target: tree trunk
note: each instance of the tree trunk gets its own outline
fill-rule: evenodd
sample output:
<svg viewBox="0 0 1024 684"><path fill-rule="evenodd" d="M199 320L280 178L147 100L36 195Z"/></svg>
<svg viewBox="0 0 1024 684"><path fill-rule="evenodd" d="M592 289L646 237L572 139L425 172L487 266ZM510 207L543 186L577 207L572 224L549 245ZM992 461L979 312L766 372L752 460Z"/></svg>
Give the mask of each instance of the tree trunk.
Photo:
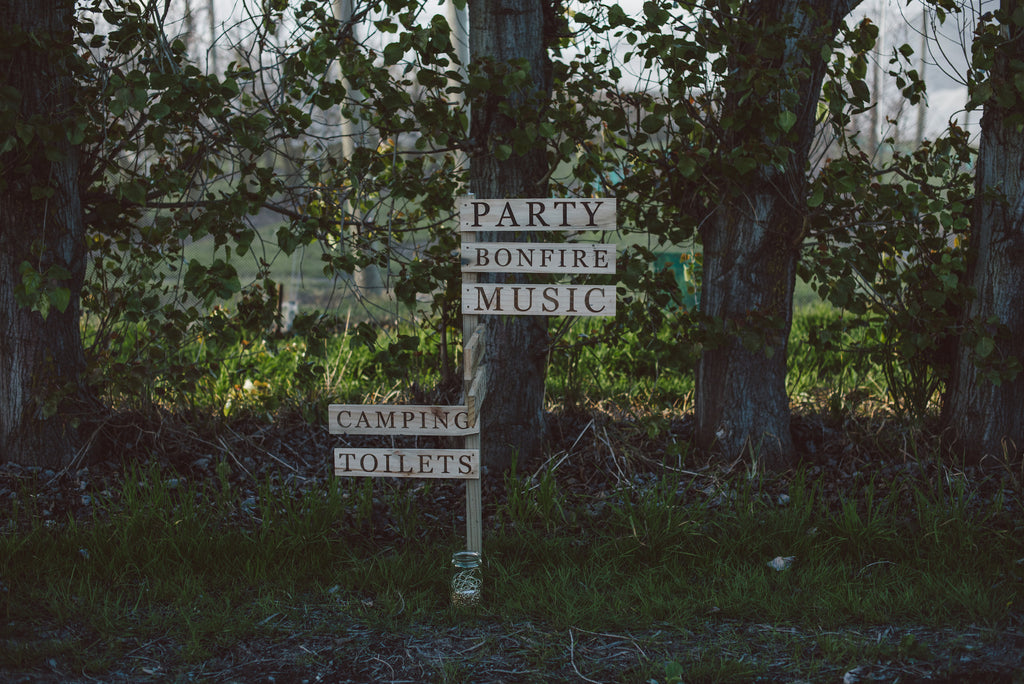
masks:
<svg viewBox="0 0 1024 684"><path fill-rule="evenodd" d="M699 358L696 377L697 438L700 448L733 458L748 457L753 462L772 469L785 468L792 456L789 403L786 391L786 350L792 319L792 303L799 235L792 232L792 225L801 226L800 218L785 201L766 190L750 197L751 213L725 209L715 214L704 234L704 276L700 302L702 312L721 322L723 335L720 343L712 343Z"/></svg>
<svg viewBox="0 0 1024 684"><path fill-rule="evenodd" d="M963 319L966 334L960 338L942 417L953 453L975 462L987 456L1016 457L1024 453L1024 372L995 384L990 376L1003 361L1014 358L1024 362L1024 187L1024 133L1021 129L1020 92L1014 103L1001 105L995 96L986 103L982 119L968 260L967 279L977 294L967 307ZM1003 27L1014 34L999 49L991 74L994 91L1014 92L1013 61L1024 60L1024 31ZM994 349L984 340L995 341Z"/></svg>
<svg viewBox="0 0 1024 684"><path fill-rule="evenodd" d="M825 67L821 48L832 43L843 18L855 7L858 0L766 1L745 3L729 57L731 66L722 120L738 122L723 137L723 155L738 150L786 151L782 165L761 163L751 172L723 180L724 197L702 226L704 278L701 293L701 312L714 321L707 330L712 339L699 360L696 375L696 435L698 447L733 458L750 457L756 465L778 470L790 464L793 456L789 404L785 386L787 345L792 319L792 302L796 266L805 225L808 158ZM773 128L786 101L796 118L787 134ZM753 93L753 83L775 79L766 96Z"/></svg>
<svg viewBox="0 0 1024 684"><path fill-rule="evenodd" d="M471 123L471 193L482 199L547 196L547 156L542 146L500 161L495 155L498 144L518 123L498 110L502 101L516 108L529 102L538 106L551 97L551 65L546 45L545 16L551 5L547 0L469 0L470 58L478 67L484 59L498 67L507 66L514 60L526 60L530 69L526 84L502 98L491 94L472 102ZM548 337L546 317L487 316L485 320L487 349L484 357L488 375L488 402L481 416L481 459L493 473L505 471L516 456L521 461L538 455L542 452L545 428L543 405Z"/></svg>
<svg viewBox="0 0 1024 684"><path fill-rule="evenodd" d="M35 133L27 143L22 135L15 147L0 157L0 319L0 459L55 468L73 457L77 446L75 400L82 395L80 383L85 363L79 327L79 297L84 275L84 224L78 184L77 151L66 141L73 97L68 61L72 44L73 0L1 0L0 5L0 33L5 34L4 53L5 85L21 93L18 121ZM24 286L23 268L54 276L42 282L39 290ZM71 297L48 297L46 293L65 289ZM35 311L23 302L32 298L35 289Z"/></svg>

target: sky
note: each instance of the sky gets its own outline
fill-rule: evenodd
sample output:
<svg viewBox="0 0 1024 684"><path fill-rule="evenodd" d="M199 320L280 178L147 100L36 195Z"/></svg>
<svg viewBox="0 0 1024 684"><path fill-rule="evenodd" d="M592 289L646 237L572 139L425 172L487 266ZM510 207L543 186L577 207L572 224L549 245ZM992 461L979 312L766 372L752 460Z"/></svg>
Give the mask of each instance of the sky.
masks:
<svg viewBox="0 0 1024 684"><path fill-rule="evenodd" d="M962 78L968 62L971 37L977 17L983 12L997 6L997 0L963 0L964 10L961 14L949 13L941 23L932 8L926 9L921 0L863 0L848 18L848 23L853 24L868 16L879 28L880 37L876 53L884 57L880 63L885 69L894 50L906 43L913 48L912 67L923 73L927 86L924 129L926 137L934 137L946 128L950 119L956 119L960 125L976 131L980 113L963 111L968 95ZM887 87L892 94L885 98L890 106L881 109L880 138L894 133L892 126L884 123L885 116L895 118L900 126L910 130L898 131L904 135L916 133L918 112L906 104L901 111L896 110L897 92L892 79L883 73L881 80L883 94ZM619 4L631 15L641 14L644 0L620 0ZM927 40L922 51L922 31L927 30Z"/></svg>
<svg viewBox="0 0 1024 684"><path fill-rule="evenodd" d="M893 50L906 43L914 49L913 65L924 75L928 90L924 124L925 135L932 138L946 128L949 119L956 119L960 125L975 131L981 113L964 111L967 95L962 76L966 67L971 35L977 17L983 11L997 7L997 0L963 0L965 11L958 14L949 13L944 22L939 22L933 9L925 10L921 0L863 0L847 21L854 23L867 16L880 27L879 54L885 56L881 64L885 67ZM891 95L883 98L886 103L881 110L879 138L896 133L899 138L916 133L919 112L905 104L901 111L896 108L897 96ZM213 0L217 22L226 26L232 22L231 18L244 16L246 0ZM641 14L644 0L618 0L628 14ZM189 0L197 15L197 22L202 23L209 0ZM441 0L425 0L426 10L432 14L445 12ZM928 40L922 61L922 11L927 21ZM881 83L895 94L895 87L891 78L883 76ZM891 124L885 124L885 117L893 118L903 130L894 131Z"/></svg>

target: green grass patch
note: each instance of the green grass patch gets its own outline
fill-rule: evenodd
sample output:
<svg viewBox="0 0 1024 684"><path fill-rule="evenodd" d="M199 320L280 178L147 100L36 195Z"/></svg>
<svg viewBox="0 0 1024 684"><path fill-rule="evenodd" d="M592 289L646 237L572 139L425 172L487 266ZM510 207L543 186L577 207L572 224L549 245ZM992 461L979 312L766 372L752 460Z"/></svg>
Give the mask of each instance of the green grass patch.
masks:
<svg viewBox="0 0 1024 684"><path fill-rule="evenodd" d="M826 505L815 484L798 477L791 481L787 503L772 502L754 486L729 490L726 505L668 475L645 487L623 488L597 501L572 497L542 484L536 488L510 481L511 496L490 514L494 526L486 532L485 598L478 617L512 623L529 620L560 630L695 629L708 621L752 621L813 631L855 624L1001 625L1024 603L1021 536L1001 501L981 505L962 487L912 491L913 508L907 511L892 494L878 495L870 484L837 507ZM466 618L448 602L449 558L462 530L417 517L415 502L431 492L396 489L375 495L369 482L328 482L299 492L272 480L261 484L255 501L234 495L222 482L175 482L153 469L131 471L121 486L100 502L91 518L47 525L25 508L16 513L0 538L0 576L4 584L0 668L29 668L55 658L83 672L101 672L143 644L166 640L176 644L173 659L182 664L201 662L243 640L275 636L276 625L306 621L325 631L340 620L400 631L418 623L450 628ZM718 677L723 681L765 674L743 654L714 649L689 660L687 681ZM852 646L824 638L808 660L846 658ZM794 557L787 570L768 565L775 557ZM390 527L374 521L382 504L389 510Z"/></svg>

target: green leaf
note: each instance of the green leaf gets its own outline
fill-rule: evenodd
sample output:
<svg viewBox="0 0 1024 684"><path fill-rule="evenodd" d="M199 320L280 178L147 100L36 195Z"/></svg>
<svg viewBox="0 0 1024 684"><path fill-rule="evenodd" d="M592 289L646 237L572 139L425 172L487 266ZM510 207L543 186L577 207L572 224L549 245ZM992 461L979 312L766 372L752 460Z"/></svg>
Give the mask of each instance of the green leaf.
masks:
<svg viewBox="0 0 1024 684"><path fill-rule="evenodd" d="M68 131L68 141L73 145L79 145L84 142L87 123L85 120L76 120Z"/></svg>
<svg viewBox="0 0 1024 684"><path fill-rule="evenodd" d="M735 170L741 175L744 175L755 169L758 165L755 159L748 157L739 156L732 159Z"/></svg>
<svg viewBox="0 0 1024 684"><path fill-rule="evenodd" d="M504 161L510 158L512 154L513 150L512 146L506 144L502 144L497 146L495 150L495 158L500 161Z"/></svg>
<svg viewBox="0 0 1024 684"><path fill-rule="evenodd" d="M154 119L158 120L166 116L171 113L171 107L162 102L155 102L150 108L149 113Z"/></svg>
<svg viewBox="0 0 1024 684"><path fill-rule="evenodd" d="M33 126L20 122L15 122L15 131L24 144L29 144L35 135L35 130Z"/></svg>
<svg viewBox="0 0 1024 684"><path fill-rule="evenodd" d="M397 64L402 58L405 51L401 44L396 42L387 44L383 51L385 65L390 66Z"/></svg>
<svg viewBox="0 0 1024 684"><path fill-rule="evenodd" d="M926 303L930 306L937 309L945 305L946 299L945 293L933 290L926 290L922 295Z"/></svg>
<svg viewBox="0 0 1024 684"><path fill-rule="evenodd" d="M71 295L70 289L65 287L59 287L53 289L48 292L48 298L52 307L55 308L62 313L66 311L70 303Z"/></svg>
<svg viewBox="0 0 1024 684"><path fill-rule="evenodd" d="M980 339L975 346L974 350L978 357L984 359L991 355L995 348L995 341L990 337L985 336Z"/></svg>
<svg viewBox="0 0 1024 684"><path fill-rule="evenodd" d="M631 24L631 21L619 4L612 4L608 10L608 16L609 28L614 28L620 26Z"/></svg>
<svg viewBox="0 0 1024 684"><path fill-rule="evenodd" d="M698 168L696 161L691 156L685 156L680 158L677 169L682 176L686 178L691 178L696 172Z"/></svg>
<svg viewBox="0 0 1024 684"><path fill-rule="evenodd" d="M55 193L55 189L51 187L37 186L32 186L30 189L30 193L32 201L52 198Z"/></svg>
<svg viewBox="0 0 1024 684"><path fill-rule="evenodd" d="M783 111L778 115L777 123L782 130L787 133L791 130L797 121L797 117L793 112L787 111Z"/></svg>
<svg viewBox="0 0 1024 684"><path fill-rule="evenodd" d="M21 286L25 294L29 296L34 296L38 291L42 281L42 277L37 270L33 267L31 263L27 261L23 261L20 265L20 271L22 278Z"/></svg>
<svg viewBox="0 0 1024 684"><path fill-rule="evenodd" d="M143 204L146 200L146 189L141 183L133 182L124 182L119 187L121 194L127 200L136 204Z"/></svg>
<svg viewBox="0 0 1024 684"><path fill-rule="evenodd" d="M649 134L653 134L659 131L664 125L664 117L653 114L651 114L642 119L640 126L643 131Z"/></svg>
<svg viewBox="0 0 1024 684"><path fill-rule="evenodd" d="M644 13L647 17L650 23L659 27L664 25L669 21L670 17L669 12L659 3L650 0L644 3L643 8Z"/></svg>
<svg viewBox="0 0 1024 684"><path fill-rule="evenodd" d="M852 92L855 99L861 102L866 103L871 101L871 95L870 90L866 82L861 79L850 80Z"/></svg>
<svg viewBox="0 0 1024 684"><path fill-rule="evenodd" d="M815 208L821 205L824 199L824 191L822 185L817 185L813 188L811 196L808 200L807 204L809 208Z"/></svg>
<svg viewBox="0 0 1024 684"><path fill-rule="evenodd" d="M1012 15L1012 22L1018 27L1024 27L1024 6L1018 4L1014 9Z"/></svg>
<svg viewBox="0 0 1024 684"><path fill-rule="evenodd" d="M993 89L991 82L986 81L976 85L970 92L970 98L967 107L969 109L977 108L985 103L992 97Z"/></svg>

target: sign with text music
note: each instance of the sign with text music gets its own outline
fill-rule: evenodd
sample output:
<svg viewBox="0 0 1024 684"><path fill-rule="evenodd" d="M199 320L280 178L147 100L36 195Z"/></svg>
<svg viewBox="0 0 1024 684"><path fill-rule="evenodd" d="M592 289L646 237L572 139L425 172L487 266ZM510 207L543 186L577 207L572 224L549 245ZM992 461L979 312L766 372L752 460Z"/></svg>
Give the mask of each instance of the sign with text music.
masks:
<svg viewBox="0 0 1024 684"><path fill-rule="evenodd" d="M462 302L462 313L474 315L518 315L595 317L602 316L614 316L616 307L615 286L566 285L486 284L463 285Z"/></svg>

